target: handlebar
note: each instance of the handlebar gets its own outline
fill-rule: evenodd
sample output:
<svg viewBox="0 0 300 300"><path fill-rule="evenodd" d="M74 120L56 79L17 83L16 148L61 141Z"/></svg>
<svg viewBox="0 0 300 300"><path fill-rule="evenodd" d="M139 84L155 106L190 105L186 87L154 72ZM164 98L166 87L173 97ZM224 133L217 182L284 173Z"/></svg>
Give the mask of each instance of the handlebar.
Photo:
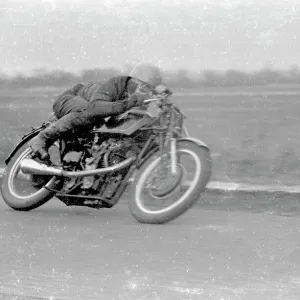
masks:
<svg viewBox="0 0 300 300"><path fill-rule="evenodd" d="M143 103L147 104L153 102L158 101L164 99L160 97L155 97L157 98L151 98L146 100L145 99Z"/></svg>
<svg viewBox="0 0 300 300"><path fill-rule="evenodd" d="M152 98L145 100L144 101L145 104L151 103L152 102L166 100L172 93L170 92L165 94L160 94L155 96Z"/></svg>

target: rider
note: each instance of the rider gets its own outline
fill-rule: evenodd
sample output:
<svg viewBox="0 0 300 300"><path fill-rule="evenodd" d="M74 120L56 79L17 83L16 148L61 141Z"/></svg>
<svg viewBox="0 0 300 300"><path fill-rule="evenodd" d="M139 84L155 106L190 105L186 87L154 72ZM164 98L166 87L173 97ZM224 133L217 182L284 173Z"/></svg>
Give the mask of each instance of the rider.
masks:
<svg viewBox="0 0 300 300"><path fill-rule="evenodd" d="M144 100L151 98L155 87L161 84L162 78L159 68L154 65L142 63L138 65L132 70L128 76L116 76L103 83L97 82L86 84L77 84L72 88L61 93L56 99L53 105L53 110L58 120L54 123L39 133L36 137L31 140L30 145L34 153L43 160L50 158L47 149L60 137L64 137L79 131L82 131L92 127L98 122L104 118L120 114L135 106L142 106Z"/></svg>

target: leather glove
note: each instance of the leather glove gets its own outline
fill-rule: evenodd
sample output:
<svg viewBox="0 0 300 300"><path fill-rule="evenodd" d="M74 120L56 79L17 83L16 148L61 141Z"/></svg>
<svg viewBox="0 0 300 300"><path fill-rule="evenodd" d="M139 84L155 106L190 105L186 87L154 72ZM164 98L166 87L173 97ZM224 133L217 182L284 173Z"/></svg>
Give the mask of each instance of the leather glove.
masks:
<svg viewBox="0 0 300 300"><path fill-rule="evenodd" d="M140 106L143 105L145 100L149 99L153 96L153 92L151 91L152 92L148 91L150 92L144 92L140 90L136 90L134 94L137 98L136 102L135 103L136 106Z"/></svg>

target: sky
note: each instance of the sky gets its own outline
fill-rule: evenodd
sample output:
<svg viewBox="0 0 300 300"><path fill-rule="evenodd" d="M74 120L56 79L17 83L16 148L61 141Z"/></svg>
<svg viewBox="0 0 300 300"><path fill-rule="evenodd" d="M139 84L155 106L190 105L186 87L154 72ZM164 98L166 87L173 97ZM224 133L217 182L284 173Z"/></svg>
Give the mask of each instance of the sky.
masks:
<svg viewBox="0 0 300 300"><path fill-rule="evenodd" d="M9 74L20 72L25 73L37 68L62 69L73 72L78 72L83 69L112 67L122 69L128 64L133 65L140 62L152 62L166 70L185 68L196 72L206 69L224 70L229 69L249 70L258 69L268 64L278 68L288 68L293 64L300 64L300 0L148 0L0 0L0 71Z"/></svg>

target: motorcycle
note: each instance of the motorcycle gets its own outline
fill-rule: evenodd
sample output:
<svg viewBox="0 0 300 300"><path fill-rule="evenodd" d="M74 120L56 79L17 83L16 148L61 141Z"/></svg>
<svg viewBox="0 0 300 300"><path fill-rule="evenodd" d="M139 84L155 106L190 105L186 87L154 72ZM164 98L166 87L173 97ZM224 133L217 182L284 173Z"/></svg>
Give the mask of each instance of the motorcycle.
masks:
<svg viewBox="0 0 300 300"><path fill-rule="evenodd" d="M190 137L184 123L186 116L170 99L172 92L165 91L144 102L150 108L146 110L132 109L115 117L107 118L101 123L86 132L59 139L49 148L50 159L46 161L41 161L34 156L28 142L42 130L51 124L53 120L43 123L39 128L34 128L24 136L5 161L6 166L2 180L1 191L3 198L7 205L18 211L29 211L41 206L55 196L67 206L83 206L97 209L114 207L127 192L129 209L132 215L141 223L157 224L168 222L178 217L188 210L200 197L204 191L211 175L211 162L210 149L204 142Z"/></svg>

